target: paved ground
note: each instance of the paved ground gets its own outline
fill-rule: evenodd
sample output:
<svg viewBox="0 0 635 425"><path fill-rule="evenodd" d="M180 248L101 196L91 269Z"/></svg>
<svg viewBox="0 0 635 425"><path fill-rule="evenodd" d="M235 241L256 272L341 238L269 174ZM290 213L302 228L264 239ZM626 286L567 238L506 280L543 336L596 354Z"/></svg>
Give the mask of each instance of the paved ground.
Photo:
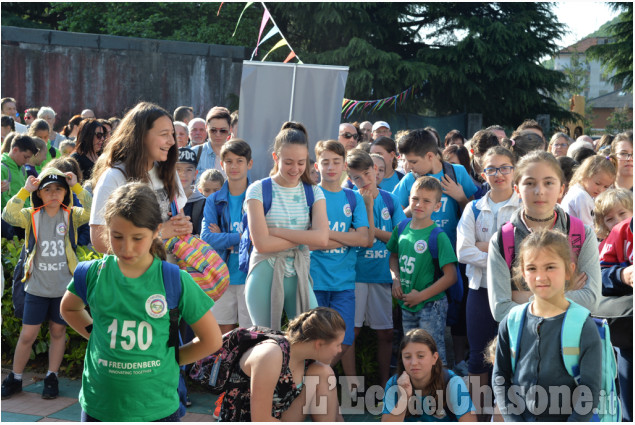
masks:
<svg viewBox="0 0 635 425"><path fill-rule="evenodd" d="M55 400L42 400L41 395L45 373L24 373L23 378L23 392L3 401L1 405L1 422L59 422L80 421L80 406L77 400L82 381L59 377L59 384L60 395ZM188 412L182 421L187 422L213 422L212 412L217 396L211 393L195 392L190 391L190 398L193 404L188 408ZM363 414L345 414L344 417L347 422L372 422L379 421L379 416L374 416L367 412ZM10 371L3 367L1 376L3 380Z"/></svg>

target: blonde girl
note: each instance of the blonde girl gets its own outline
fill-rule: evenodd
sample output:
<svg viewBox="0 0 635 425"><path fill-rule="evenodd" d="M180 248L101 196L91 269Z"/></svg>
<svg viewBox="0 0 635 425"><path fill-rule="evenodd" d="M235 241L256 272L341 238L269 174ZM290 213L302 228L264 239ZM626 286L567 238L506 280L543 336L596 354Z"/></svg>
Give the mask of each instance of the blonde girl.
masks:
<svg viewBox="0 0 635 425"><path fill-rule="evenodd" d="M310 256L308 245L323 249L327 246L329 228L324 194L318 186L313 185L310 175L308 142L306 132L301 129L284 127L275 138L273 150L274 167L271 173L272 198L270 210L265 214L263 204L262 180L255 182L247 189L245 203L249 229L253 244L245 290L246 303L252 322L256 325L280 329L283 308L289 319L318 305L312 289L312 282L309 272ZM313 193L314 202L309 210L305 193L305 184Z"/></svg>
<svg viewBox="0 0 635 425"><path fill-rule="evenodd" d="M599 155L595 155L584 160L574 173L569 185L569 189L561 202L561 206L567 213L580 219L586 225L593 226L593 221L594 199L608 188L612 186L615 181L616 175L616 170L612 162L605 157Z"/></svg>
<svg viewBox="0 0 635 425"><path fill-rule="evenodd" d="M202 173L197 183L197 189L203 196L207 197L212 194L220 190L224 183L225 179L221 171L214 169L208 169Z"/></svg>
<svg viewBox="0 0 635 425"><path fill-rule="evenodd" d="M415 421L432 422L441 421L476 422L475 409L468 394L464 381L450 370L444 368L437 349L437 344L430 334L422 329L411 329L403 338L401 342L398 357L397 374L390 378L386 386L382 416L382 422L394 422Z"/></svg>
<svg viewBox="0 0 635 425"><path fill-rule="evenodd" d="M533 232L542 229L554 229L568 234L571 218L562 208L557 205L557 201L564 191L564 177L558 161L552 154L544 151L535 151L527 154L517 163L514 176L515 190L522 202L522 207L513 213L510 221L514 228L514 243L513 254L517 253L521 242ZM511 273L501 249L502 243L502 236L499 230L491 239L488 254L487 284L490 307L495 320L500 322L515 305L526 303L531 295L529 291L512 289ZM573 283L570 299L594 312L601 293L601 276L599 262L598 241L591 226L584 226L585 232L578 256L579 274Z"/></svg>
<svg viewBox="0 0 635 425"><path fill-rule="evenodd" d="M483 353L489 341L497 335L498 325L489 309L487 283L487 262L490 238L500 226L510 220L512 214L520 205L519 195L513 190L513 181L515 160L512 153L500 145L489 149L480 158L483 169L481 175L491 188L481 199L471 202L464 210L457 229L457 256L460 262L466 265L466 274L469 280L466 309L467 335L470 349L468 363L469 376L476 376L482 386L488 384L492 366L484 362ZM474 398L478 407L483 407L481 401ZM479 415L479 420L487 420L486 416ZM475 392L471 386L470 391Z"/></svg>
<svg viewBox="0 0 635 425"><path fill-rule="evenodd" d="M88 340L79 400L82 410L82 421L178 421L179 397L177 390L179 379L179 366L192 363L218 350L221 344L220 330L210 310L214 303L198 286L187 272L177 270L182 290L178 306L178 316L190 325L197 337L191 342L180 347L173 347L168 344L173 311L168 311L163 261L166 255L158 235L163 222L154 190L144 183L132 182L115 189L103 208L107 231L103 237L109 253L88 268L83 287L90 310L88 314L75 281L71 281L61 303L61 314L69 325ZM179 350L178 364L173 350Z"/></svg>
<svg viewBox="0 0 635 425"><path fill-rule="evenodd" d="M575 391L579 385L568 372L562 360L561 343L565 314L571 309L586 311L579 344L579 382L585 386L585 397L592 394L592 407L598 407L602 375L602 347L596 325L587 310L564 296L575 280L576 265L572 260L572 253L567 236L558 231L543 229L538 229L525 238L519 249L517 264L514 269L517 285L528 289L534 297L532 302L514 308L500 325L493 376L494 390L497 402L505 421L589 421L593 413L592 409L581 409L580 391ZM524 408L517 412L510 401L515 391L524 394ZM554 397L551 391L561 392L563 387L568 387L569 397ZM544 396L530 389L534 386L548 393ZM516 351L515 370L512 364L512 350ZM509 342L513 338L516 344Z"/></svg>
<svg viewBox="0 0 635 425"><path fill-rule="evenodd" d="M611 188L599 195L595 200L594 221L595 229L598 239L603 240L607 237L613 227L619 223L633 216L633 195L631 191L624 189Z"/></svg>

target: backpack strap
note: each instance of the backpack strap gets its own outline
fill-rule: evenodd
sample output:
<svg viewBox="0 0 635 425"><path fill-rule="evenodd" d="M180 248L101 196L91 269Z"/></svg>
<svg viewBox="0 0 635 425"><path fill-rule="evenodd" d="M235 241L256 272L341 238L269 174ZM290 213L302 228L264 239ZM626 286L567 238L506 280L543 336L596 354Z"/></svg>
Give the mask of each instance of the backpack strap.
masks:
<svg viewBox="0 0 635 425"><path fill-rule="evenodd" d="M178 307L182 292L182 287L180 277L180 268L176 265L163 260L162 265L163 280L169 312L169 330L168 347L175 347L175 358L178 364L179 360L179 351L178 347L180 346L179 329L179 309Z"/></svg>
<svg viewBox="0 0 635 425"><path fill-rule="evenodd" d="M530 303L524 303L526 304L514 306L507 315L507 323L511 363L512 373L516 372L515 371L522 334L527 311Z"/></svg>
<svg viewBox="0 0 635 425"><path fill-rule="evenodd" d="M398 224L398 236L400 236L403 232L408 224L411 220L411 218L407 218L403 220Z"/></svg>
<svg viewBox="0 0 635 425"><path fill-rule="evenodd" d="M480 213L480 209L478 209L476 205L478 201L479 200L473 200L471 203L472 212L473 212L475 224Z"/></svg>
<svg viewBox="0 0 635 425"><path fill-rule="evenodd" d="M90 268L97 260L90 260L78 263L75 270L74 269L73 279L75 290L77 294L82 300L85 305L88 305L87 298L87 273Z"/></svg>
<svg viewBox="0 0 635 425"><path fill-rule="evenodd" d="M262 179L262 192L263 204L264 214L266 215L269 210L270 210L272 202L272 180L270 176L266 178Z"/></svg>
<svg viewBox="0 0 635 425"><path fill-rule="evenodd" d="M383 201L387 208L391 217L394 215L394 203L392 197L391 197L389 192L379 189L379 192L381 196Z"/></svg>
<svg viewBox="0 0 635 425"><path fill-rule="evenodd" d="M197 146L198 148L197 150L196 163L198 167L198 163L199 164L202 153L203 146L206 144L204 143Z"/></svg>
<svg viewBox="0 0 635 425"><path fill-rule="evenodd" d="M585 228L583 223L580 219L569 214L567 214L568 218L568 232L569 240L573 253L578 257L583 246L585 241Z"/></svg>
<svg viewBox="0 0 635 425"><path fill-rule="evenodd" d="M506 222L501 228L499 232L499 245L501 252L501 254L505 259L507 266L511 269L512 264L515 257L515 247L514 240L515 226L510 222Z"/></svg>
<svg viewBox="0 0 635 425"><path fill-rule="evenodd" d="M343 190L346 196L349 205L350 205L351 209L351 213L353 214L356 208L357 204L357 200L354 191L348 188L343 188Z"/></svg>
<svg viewBox="0 0 635 425"><path fill-rule="evenodd" d="M49 148L49 152L51 156L53 159L56 158L56 151L55 147L51 146Z"/></svg>
<svg viewBox="0 0 635 425"><path fill-rule="evenodd" d="M434 269L434 277L435 281L439 279L441 275L441 270L439 265L438 254L438 235L444 231L441 227L435 227L431 232L428 241L428 248L430 253L432 257Z"/></svg>
<svg viewBox="0 0 635 425"><path fill-rule="evenodd" d="M561 352L564 364L567 371L574 379L577 385L579 384L580 376L579 358L580 354L580 344L583 327L587 318L590 314L589 310L568 299L570 305L565 314L561 330Z"/></svg>
<svg viewBox="0 0 635 425"><path fill-rule="evenodd" d="M395 170L395 172L397 175L399 181L400 181L404 178L405 174L399 171Z"/></svg>
<svg viewBox="0 0 635 425"><path fill-rule="evenodd" d="M8 166L6 164L2 163L1 162L1 166L5 168L7 170L8 176L8 182L11 183L12 179L12 175L10 170Z"/></svg>

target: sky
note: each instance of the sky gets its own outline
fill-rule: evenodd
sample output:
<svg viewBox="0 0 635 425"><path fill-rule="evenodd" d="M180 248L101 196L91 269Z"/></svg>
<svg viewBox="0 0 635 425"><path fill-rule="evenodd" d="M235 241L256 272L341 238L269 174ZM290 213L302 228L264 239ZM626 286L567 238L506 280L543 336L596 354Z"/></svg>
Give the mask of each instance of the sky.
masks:
<svg viewBox="0 0 635 425"><path fill-rule="evenodd" d="M597 30L601 25L620 14L612 11L605 2L573 1L556 3L554 9L559 21L567 25L569 28L570 33L565 35L557 44L563 48L571 45L578 41L583 37Z"/></svg>

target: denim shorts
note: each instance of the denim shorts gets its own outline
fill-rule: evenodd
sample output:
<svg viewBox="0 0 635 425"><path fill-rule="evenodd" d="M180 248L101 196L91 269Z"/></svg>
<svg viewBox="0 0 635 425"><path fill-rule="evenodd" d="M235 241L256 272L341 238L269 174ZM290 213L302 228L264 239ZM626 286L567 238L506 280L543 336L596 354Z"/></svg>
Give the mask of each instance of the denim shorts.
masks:
<svg viewBox="0 0 635 425"><path fill-rule="evenodd" d="M348 289L350 290L336 291L327 291L313 290L319 306L325 307L329 307L337 311L342 317L346 325L345 338L344 336L343 344L348 345L352 345L354 341L355 313L355 289Z"/></svg>
<svg viewBox="0 0 635 425"><path fill-rule="evenodd" d="M432 336L436 343L439 355L444 365L447 365L445 343L445 331L448 306L448 301L446 297L424 304L423 308L417 312L411 312L402 308L402 322L404 335L411 329L421 328L426 331Z"/></svg>
<svg viewBox="0 0 635 425"><path fill-rule="evenodd" d="M58 324L67 325L60 314L60 305L62 297L52 298L36 296L27 292L25 295L23 319L23 324L28 325L39 325L48 320L50 320Z"/></svg>

